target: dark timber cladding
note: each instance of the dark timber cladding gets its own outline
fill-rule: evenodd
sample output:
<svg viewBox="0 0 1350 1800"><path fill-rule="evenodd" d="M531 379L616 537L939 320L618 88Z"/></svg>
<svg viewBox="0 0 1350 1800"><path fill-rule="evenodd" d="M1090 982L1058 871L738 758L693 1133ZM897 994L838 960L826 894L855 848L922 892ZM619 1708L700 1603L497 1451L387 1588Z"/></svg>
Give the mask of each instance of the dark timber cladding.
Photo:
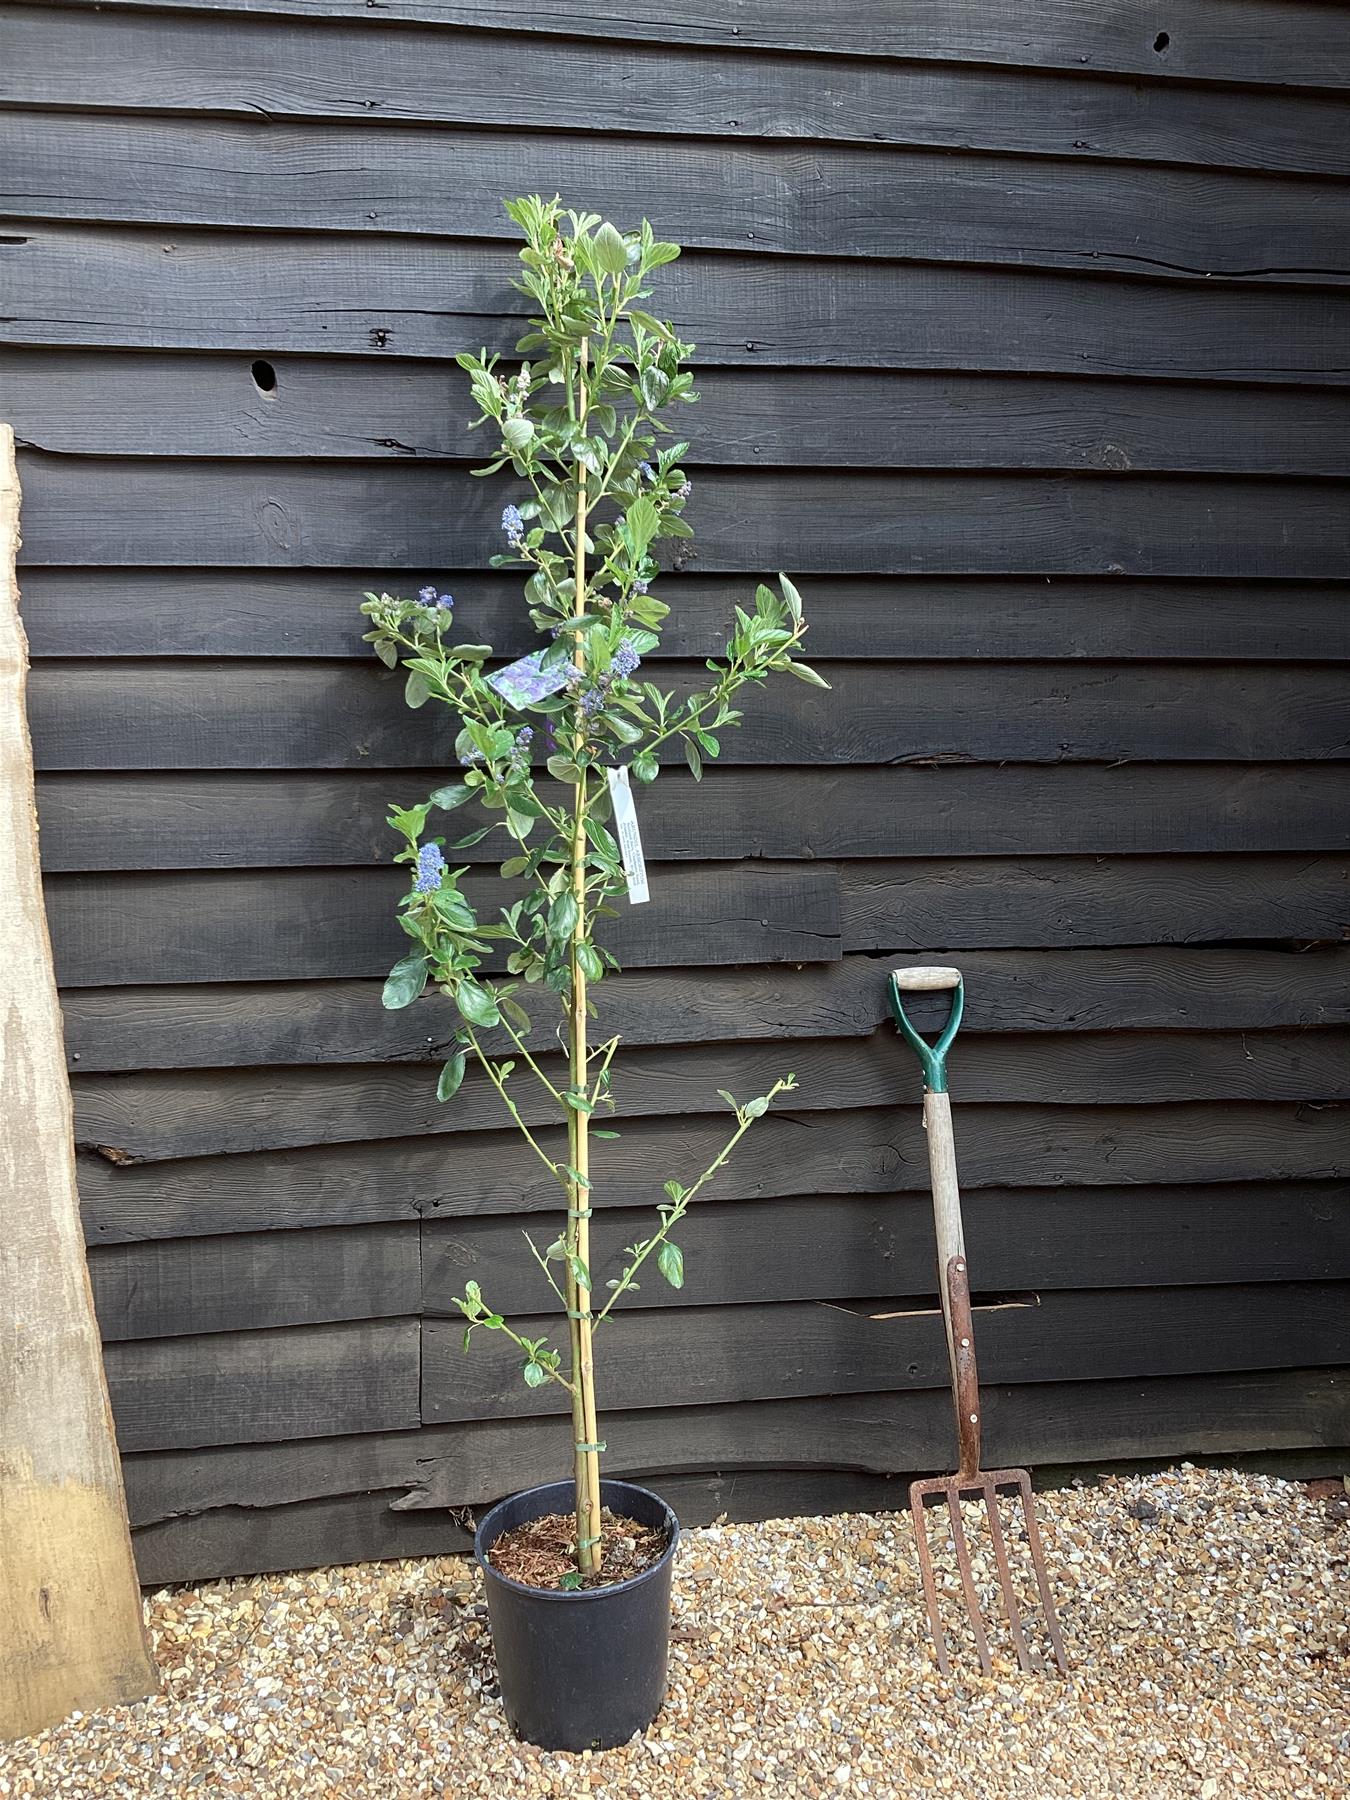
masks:
<svg viewBox="0 0 1350 1800"><path fill-rule="evenodd" d="M630 1045L597 1199L601 1261L630 1239L658 1187L717 1148L716 1087L748 1093L795 1069L797 1104L768 1118L689 1224L685 1290L634 1295L602 1372L611 1471L654 1477L689 1519L897 1503L903 1476L950 1462L915 1073L884 1022L884 971L898 959L962 963L971 1002L953 1073L994 1458L1054 1467L1151 1458L1280 1456L1291 1473L1343 1468L1350 1441L1350 1081L1347 1077L1350 367L1350 14L1300 0L1173 0L1168 6L637 0L618 28L583 0L168 0L0 6L0 407L22 444L25 611L48 908L65 1007L91 1268L145 1581L464 1547L457 1510L557 1472L559 1424L489 1348L460 1356L452 1298L470 1275L527 1319L542 1299L513 1249L553 1203L538 1166L471 1082L450 1110L431 1091L448 1024L434 1002L386 1016L378 980L399 953L385 806L422 797L452 752L365 653L355 606L368 586L450 585L476 637L524 650L515 579L488 570L502 490L475 481L457 349L513 346L521 313L502 193L536 188L682 240L662 301L697 346L703 404L689 413L698 558L669 580L668 679L696 670L750 581L786 566L805 590L831 701L767 690L700 789L672 766L641 803L655 898L615 927L625 975L600 990L604 1021ZM480 848L467 884L490 898L497 878Z"/></svg>

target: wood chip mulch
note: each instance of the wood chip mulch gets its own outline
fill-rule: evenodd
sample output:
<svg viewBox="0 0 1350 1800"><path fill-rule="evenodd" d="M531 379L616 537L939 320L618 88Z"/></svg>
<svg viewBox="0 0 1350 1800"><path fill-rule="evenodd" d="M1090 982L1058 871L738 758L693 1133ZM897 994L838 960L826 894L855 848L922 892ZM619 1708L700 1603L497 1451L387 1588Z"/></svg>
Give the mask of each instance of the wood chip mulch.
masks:
<svg viewBox="0 0 1350 1800"><path fill-rule="evenodd" d="M488 1560L501 1574L531 1587L556 1590L565 1586L589 1589L612 1585L644 1572L659 1560L667 1546L667 1534L660 1528L642 1526L618 1516L605 1507L601 1515L601 1571L575 1580L576 1521L572 1514L550 1514L513 1529L499 1538L488 1553Z"/></svg>

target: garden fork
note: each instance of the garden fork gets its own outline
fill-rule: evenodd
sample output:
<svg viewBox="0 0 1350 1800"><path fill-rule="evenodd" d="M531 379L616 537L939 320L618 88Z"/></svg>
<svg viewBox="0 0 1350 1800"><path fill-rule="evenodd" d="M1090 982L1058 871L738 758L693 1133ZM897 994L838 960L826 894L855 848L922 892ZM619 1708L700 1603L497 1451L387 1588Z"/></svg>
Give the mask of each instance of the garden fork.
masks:
<svg viewBox="0 0 1350 1800"><path fill-rule="evenodd" d="M962 1498L983 1499L1001 1592L1019 1665L1028 1674L1042 1665L1028 1646L1014 1589L998 1506L999 1490L1010 1490L1017 1496L1056 1666L1067 1676L1068 1664L1052 1600L1028 1473L1025 1469L980 1470L981 1419L968 1265L965 1250L945 1057L960 1024L964 996L961 974L953 968L911 967L895 970L890 976L890 1006L900 1033L921 1059L924 1077L924 1118L932 1186L940 1289L948 1348L959 1451L959 1470L954 1476L916 1480L909 1489L925 1603L940 1671L950 1674L926 1519L928 1502L947 1505L952 1542L982 1670L992 1675L992 1664L961 1513ZM935 1043L929 1044L914 1028L905 1012L902 993L951 990L949 1017Z"/></svg>

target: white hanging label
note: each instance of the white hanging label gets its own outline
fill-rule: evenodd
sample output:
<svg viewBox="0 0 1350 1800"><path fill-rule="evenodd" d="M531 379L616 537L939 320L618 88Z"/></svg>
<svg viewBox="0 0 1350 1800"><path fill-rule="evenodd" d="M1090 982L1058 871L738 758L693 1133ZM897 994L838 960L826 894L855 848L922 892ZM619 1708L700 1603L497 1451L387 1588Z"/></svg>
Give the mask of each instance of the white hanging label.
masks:
<svg viewBox="0 0 1350 1800"><path fill-rule="evenodd" d="M615 833L619 846L628 886L628 898L631 904L646 903L650 898L643 851L627 765L605 769L612 804Z"/></svg>

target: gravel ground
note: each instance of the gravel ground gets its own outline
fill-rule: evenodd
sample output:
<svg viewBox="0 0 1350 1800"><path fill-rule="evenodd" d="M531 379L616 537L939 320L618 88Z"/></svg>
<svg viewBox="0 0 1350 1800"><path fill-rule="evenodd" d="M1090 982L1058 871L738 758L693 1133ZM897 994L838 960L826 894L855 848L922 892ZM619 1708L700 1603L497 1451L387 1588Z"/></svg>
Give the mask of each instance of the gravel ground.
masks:
<svg viewBox="0 0 1350 1800"><path fill-rule="evenodd" d="M514 1741L500 1712L480 1587L465 1561L449 1558L358 1566L165 1590L146 1602L165 1692L146 1703L73 1719L24 1744L0 1749L0 1796L338 1796L376 1800L445 1795L515 1800L551 1795L637 1800L723 1795L951 1795L960 1800L1066 1795L1127 1800L1235 1800L1268 1795L1324 1800L1350 1792L1350 1621L1347 1617L1350 1505L1330 1487L1188 1468L1040 1496L1039 1510L1074 1678L1021 1677L1008 1654L986 1680L968 1655L952 1683L938 1678L927 1641L907 1517L871 1514L689 1531L679 1557L670 1698L654 1729L622 1750L583 1756L544 1753Z"/></svg>

